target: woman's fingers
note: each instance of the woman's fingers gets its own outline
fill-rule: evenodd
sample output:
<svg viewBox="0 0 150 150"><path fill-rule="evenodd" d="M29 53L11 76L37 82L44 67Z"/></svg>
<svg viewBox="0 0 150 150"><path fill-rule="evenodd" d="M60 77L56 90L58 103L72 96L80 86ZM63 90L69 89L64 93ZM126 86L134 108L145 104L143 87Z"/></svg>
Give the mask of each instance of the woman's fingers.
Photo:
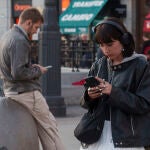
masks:
<svg viewBox="0 0 150 150"><path fill-rule="evenodd" d="M110 95L112 87L112 86L109 82L105 81L106 80L98 77L95 78L100 82L100 83L98 87L100 88L98 89L102 89L101 94L101 95L104 94Z"/></svg>
<svg viewBox="0 0 150 150"><path fill-rule="evenodd" d="M97 98L103 95L103 94L110 95L112 87L112 85L108 82L104 80L106 79L102 79L98 77L94 77L101 83L97 86L96 87L92 87L88 88L88 93L89 97L93 99L96 98Z"/></svg>
<svg viewBox="0 0 150 150"><path fill-rule="evenodd" d="M98 86L96 87L91 87L93 88L89 87L88 90L88 94L91 99L94 99L99 97L100 95L100 90Z"/></svg>

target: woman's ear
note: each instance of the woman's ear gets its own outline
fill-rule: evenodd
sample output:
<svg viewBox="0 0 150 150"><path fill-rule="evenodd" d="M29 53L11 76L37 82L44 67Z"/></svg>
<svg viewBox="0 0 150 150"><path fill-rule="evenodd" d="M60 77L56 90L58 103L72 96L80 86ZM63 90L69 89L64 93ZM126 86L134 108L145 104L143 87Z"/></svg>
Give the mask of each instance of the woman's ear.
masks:
<svg viewBox="0 0 150 150"><path fill-rule="evenodd" d="M131 42L131 36L129 32L124 33L121 37L120 40L120 41L124 46L127 45L129 45Z"/></svg>

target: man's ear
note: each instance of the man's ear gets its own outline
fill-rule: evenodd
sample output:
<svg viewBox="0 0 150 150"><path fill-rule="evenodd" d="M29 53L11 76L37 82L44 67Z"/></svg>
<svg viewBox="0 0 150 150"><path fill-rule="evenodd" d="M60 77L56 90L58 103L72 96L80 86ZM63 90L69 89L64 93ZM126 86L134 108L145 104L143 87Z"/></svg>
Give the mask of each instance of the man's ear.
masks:
<svg viewBox="0 0 150 150"><path fill-rule="evenodd" d="M32 24L32 20L30 19L28 20L26 20L26 25L30 26Z"/></svg>

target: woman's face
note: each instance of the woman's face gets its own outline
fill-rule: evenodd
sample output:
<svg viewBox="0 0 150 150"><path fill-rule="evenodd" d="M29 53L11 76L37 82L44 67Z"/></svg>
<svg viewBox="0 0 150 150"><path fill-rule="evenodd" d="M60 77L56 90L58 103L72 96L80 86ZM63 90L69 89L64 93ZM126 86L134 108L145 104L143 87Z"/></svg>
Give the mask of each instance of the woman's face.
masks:
<svg viewBox="0 0 150 150"><path fill-rule="evenodd" d="M104 43L100 44L100 47L105 56L106 56L112 60L114 60L123 59L122 52L123 47L121 43L119 42L121 41L116 40L112 40L112 42L108 43Z"/></svg>

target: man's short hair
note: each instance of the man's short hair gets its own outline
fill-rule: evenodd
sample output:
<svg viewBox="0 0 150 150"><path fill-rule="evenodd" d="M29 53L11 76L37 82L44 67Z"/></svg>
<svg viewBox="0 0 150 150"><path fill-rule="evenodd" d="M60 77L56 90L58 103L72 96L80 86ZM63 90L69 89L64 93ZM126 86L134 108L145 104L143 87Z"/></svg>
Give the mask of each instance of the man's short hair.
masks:
<svg viewBox="0 0 150 150"><path fill-rule="evenodd" d="M23 23L27 20L31 19L33 23L38 23L36 22L41 21L43 23L44 20L42 15L41 14L38 9L32 7L27 9L26 9L21 13L19 17L20 23Z"/></svg>

